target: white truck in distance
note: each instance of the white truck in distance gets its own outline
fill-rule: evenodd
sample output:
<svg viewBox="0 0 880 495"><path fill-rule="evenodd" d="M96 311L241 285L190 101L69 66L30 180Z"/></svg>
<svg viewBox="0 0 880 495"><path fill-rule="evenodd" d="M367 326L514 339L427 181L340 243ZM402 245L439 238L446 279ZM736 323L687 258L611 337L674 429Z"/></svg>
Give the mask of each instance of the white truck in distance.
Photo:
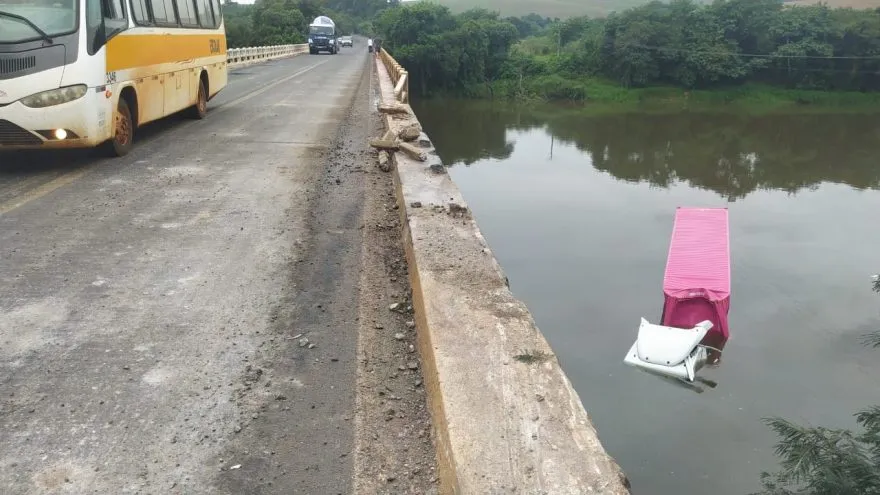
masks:
<svg viewBox="0 0 880 495"><path fill-rule="evenodd" d="M310 24L308 37L309 53L313 55L317 54L321 51L326 51L333 55L337 54L339 49L334 21L326 16L319 16Z"/></svg>

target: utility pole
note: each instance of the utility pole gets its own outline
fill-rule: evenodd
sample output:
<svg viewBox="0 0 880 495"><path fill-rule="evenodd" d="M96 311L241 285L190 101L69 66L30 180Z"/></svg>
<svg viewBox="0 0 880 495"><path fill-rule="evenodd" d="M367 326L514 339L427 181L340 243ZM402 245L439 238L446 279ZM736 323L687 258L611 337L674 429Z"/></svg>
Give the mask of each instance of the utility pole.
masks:
<svg viewBox="0 0 880 495"><path fill-rule="evenodd" d="M557 40L557 58L560 56L561 52L561 26L558 30L557 35L558 33Z"/></svg>

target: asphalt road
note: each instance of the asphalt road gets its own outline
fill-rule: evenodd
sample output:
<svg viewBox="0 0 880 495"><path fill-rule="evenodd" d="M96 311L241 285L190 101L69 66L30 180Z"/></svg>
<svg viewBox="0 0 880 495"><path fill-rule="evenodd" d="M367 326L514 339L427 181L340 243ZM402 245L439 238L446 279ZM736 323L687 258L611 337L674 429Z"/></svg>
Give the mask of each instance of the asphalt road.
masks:
<svg viewBox="0 0 880 495"><path fill-rule="evenodd" d="M364 143L337 139L341 127L368 93L367 54L362 44L337 55L301 56L231 71L229 85L212 101L206 121L174 117L140 130L133 153L122 159L99 159L91 152L0 154L0 491L4 493L349 493L351 489L358 308L356 303L360 257L363 179L357 179L360 164L344 162L328 177L327 160L346 160L346 148Z"/></svg>

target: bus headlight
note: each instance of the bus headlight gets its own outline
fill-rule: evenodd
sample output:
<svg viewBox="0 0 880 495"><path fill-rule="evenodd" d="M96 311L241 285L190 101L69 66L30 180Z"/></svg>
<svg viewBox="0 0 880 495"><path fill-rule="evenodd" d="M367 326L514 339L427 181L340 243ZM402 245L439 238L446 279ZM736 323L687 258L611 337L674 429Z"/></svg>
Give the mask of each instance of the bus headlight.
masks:
<svg viewBox="0 0 880 495"><path fill-rule="evenodd" d="M87 93L87 85L74 85L46 91L31 95L20 100L23 105L32 108L41 108L53 106L73 101L82 97Z"/></svg>

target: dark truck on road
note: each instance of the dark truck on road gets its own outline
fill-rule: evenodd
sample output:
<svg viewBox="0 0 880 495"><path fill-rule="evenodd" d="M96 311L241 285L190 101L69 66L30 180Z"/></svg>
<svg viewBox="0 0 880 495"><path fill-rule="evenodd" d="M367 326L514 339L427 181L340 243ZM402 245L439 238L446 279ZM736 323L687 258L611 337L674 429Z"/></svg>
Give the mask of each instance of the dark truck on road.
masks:
<svg viewBox="0 0 880 495"><path fill-rule="evenodd" d="M313 55L322 51L326 51L333 55L338 54L339 48L335 27L335 23L329 17L323 16L319 16L310 24L309 29L308 43L309 47L309 53Z"/></svg>

